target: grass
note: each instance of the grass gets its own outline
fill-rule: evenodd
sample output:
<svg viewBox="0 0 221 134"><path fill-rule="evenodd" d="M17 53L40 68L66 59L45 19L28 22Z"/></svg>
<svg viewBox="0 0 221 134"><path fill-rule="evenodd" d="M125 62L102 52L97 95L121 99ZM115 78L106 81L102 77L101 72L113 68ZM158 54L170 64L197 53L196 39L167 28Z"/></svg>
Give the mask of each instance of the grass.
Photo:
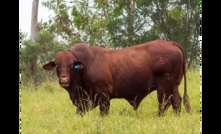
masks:
<svg viewBox="0 0 221 134"><path fill-rule="evenodd" d="M105 117L100 116L98 107L92 111L88 112L82 117L75 113L76 109L73 105L67 92L59 86L57 81L43 83L36 91L32 86L26 87L22 86L20 99L21 103L21 133L26 134L97 134L196 134L200 133L201 126L200 121L200 81L199 70L187 70L187 84L188 92L193 113L189 114L185 111L183 103L182 106L182 111L180 115L174 115L173 112L172 107L169 108L164 117L158 117L158 104L156 91L153 92L146 97L141 103L136 113L130 104L125 99L112 99L110 108L109 115ZM183 96L183 83L181 83L179 91Z"/></svg>

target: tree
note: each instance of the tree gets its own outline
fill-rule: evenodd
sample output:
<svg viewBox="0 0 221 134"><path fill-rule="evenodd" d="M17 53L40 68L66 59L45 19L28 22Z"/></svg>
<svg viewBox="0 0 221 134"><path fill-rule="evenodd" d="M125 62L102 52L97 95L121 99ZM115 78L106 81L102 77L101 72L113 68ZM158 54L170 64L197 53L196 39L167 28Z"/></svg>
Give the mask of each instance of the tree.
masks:
<svg viewBox="0 0 221 134"><path fill-rule="evenodd" d="M106 11L108 16L106 23L106 27L108 31L108 35L110 38L111 46L114 47L126 47L152 40L159 37L157 34L153 35L154 31L152 30L151 32L149 31L152 25L152 23L150 20L149 14L151 13L150 7L152 6L150 1L116 1L110 9Z"/></svg>
<svg viewBox="0 0 221 134"><path fill-rule="evenodd" d="M39 0L33 0L32 5L32 11L31 26L31 31L30 40L34 43L35 43L36 33L37 35L38 21L38 10ZM34 54L31 58L29 66L30 71L33 76L37 73L37 56L35 55ZM35 49L34 51L36 51ZM36 82L35 83L36 85Z"/></svg>
<svg viewBox="0 0 221 134"><path fill-rule="evenodd" d="M33 0L32 5L32 10L31 25L31 33L30 40L33 42L35 42L36 35L38 27L38 10L39 0Z"/></svg>
<svg viewBox="0 0 221 134"><path fill-rule="evenodd" d="M43 30L37 32L36 36L35 43L30 40L21 40L21 42L22 48L20 52L21 54L21 59L20 68L22 72L22 81L24 85L29 84L29 82L34 82L35 86L36 86L43 81L47 80L45 79L50 79L54 78L55 74L50 72L51 73L47 73L42 69L42 65L46 63L49 60L53 59L55 55L58 51L60 51L68 49L67 46L68 45L63 44L55 39L55 36L48 31L44 29L41 29ZM30 66L33 62L34 59L36 62L36 68L39 70L33 75L31 71L33 66Z"/></svg>
<svg viewBox="0 0 221 134"><path fill-rule="evenodd" d="M154 23L153 27L155 27L155 30L159 33L161 33L162 38L166 39L167 40L173 40L179 42L184 48L188 63L187 66L190 67L194 64L194 61L197 62L197 57L199 54L199 42L198 38L199 34L199 24L200 20L199 15L198 1L182 0L172 0L174 1L164 0L165 1L154 0L152 9L151 18Z"/></svg>
<svg viewBox="0 0 221 134"><path fill-rule="evenodd" d="M90 0L74 1L49 0L51 1L43 2L42 4L46 7L53 11L54 11L55 15L53 19L49 21L51 26L49 31L52 31L59 36L68 41L70 45L81 42L87 43L91 45L94 45L105 46L108 44L107 35L107 31L105 27L105 22L106 16L99 10L98 5Z"/></svg>
<svg viewBox="0 0 221 134"><path fill-rule="evenodd" d="M29 84L29 82L34 83L35 87L37 87L39 83L47 79L53 78L54 74L53 73L49 73L46 78L45 75L47 74L43 71L42 66L47 60L51 60L54 57L57 52L63 50L67 49L67 45L62 43L61 41L58 42L57 38L54 33L51 27L51 23L49 22L41 23L43 22L38 22L38 6L39 0L33 0L32 7L31 31L31 34L30 39L25 40L25 34L20 31L19 38L20 38L19 42L21 43L22 49L20 50L21 58L20 67L22 74L22 80L23 84Z"/></svg>

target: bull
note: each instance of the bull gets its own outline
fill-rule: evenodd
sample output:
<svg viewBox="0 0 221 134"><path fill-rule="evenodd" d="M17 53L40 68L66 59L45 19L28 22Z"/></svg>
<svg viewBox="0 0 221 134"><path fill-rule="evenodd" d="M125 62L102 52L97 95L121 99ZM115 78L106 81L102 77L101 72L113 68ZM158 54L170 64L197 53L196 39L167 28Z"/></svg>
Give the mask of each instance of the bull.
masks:
<svg viewBox="0 0 221 134"><path fill-rule="evenodd" d="M56 68L59 84L69 93L71 101L76 107L76 113L81 114L91 110L98 106L100 110L100 114L104 115L108 114L110 106L110 100L116 98L121 98L126 99L133 108L137 110L142 100L153 91L156 90L158 99L158 112L159 116L162 116L171 104L175 113L181 113L181 106L182 98L178 90L179 86L184 76L184 91L183 100L186 111L190 113L191 109L187 92L186 83L186 60L183 48L180 44L174 41L158 40L155 40L121 49L107 49L96 46L91 46L81 43L73 45L69 50L56 53L56 58L43 65L43 69L48 70L52 70Z"/></svg>

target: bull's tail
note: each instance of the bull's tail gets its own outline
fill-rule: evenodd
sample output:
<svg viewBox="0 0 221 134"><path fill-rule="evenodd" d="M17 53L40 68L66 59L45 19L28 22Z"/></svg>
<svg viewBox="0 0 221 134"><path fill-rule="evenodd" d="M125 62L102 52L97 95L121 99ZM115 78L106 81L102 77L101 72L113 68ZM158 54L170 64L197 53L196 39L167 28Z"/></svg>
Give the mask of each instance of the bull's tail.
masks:
<svg viewBox="0 0 221 134"><path fill-rule="evenodd" d="M173 42L173 45L177 46L182 51L183 55L183 69L184 83L184 90L183 101L185 108L188 113L191 113L192 109L191 111L191 107L189 102L189 98L187 92L186 77L186 59L184 51L182 47L177 42Z"/></svg>
<svg viewBox="0 0 221 134"><path fill-rule="evenodd" d="M185 101L183 101L185 108L188 113L191 113L191 107L189 102L189 98L187 93L186 82L186 71L185 67L186 69L185 65L185 61L183 65L184 67L183 66L184 73L183 71L184 75L183 73L184 77L184 91L183 100ZM185 57L184 58L185 60Z"/></svg>

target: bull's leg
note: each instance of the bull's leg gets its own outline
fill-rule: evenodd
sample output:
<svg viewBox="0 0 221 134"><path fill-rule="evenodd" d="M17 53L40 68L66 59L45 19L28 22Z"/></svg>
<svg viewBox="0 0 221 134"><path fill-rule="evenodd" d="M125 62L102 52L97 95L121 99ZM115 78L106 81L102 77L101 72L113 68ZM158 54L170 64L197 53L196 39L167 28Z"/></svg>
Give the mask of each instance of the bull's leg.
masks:
<svg viewBox="0 0 221 134"><path fill-rule="evenodd" d="M164 116L165 112L169 107L171 104L171 93L168 91L170 91L169 88L161 87L163 88L158 88L157 91L159 105L158 106L158 115L160 116Z"/></svg>
<svg viewBox="0 0 221 134"><path fill-rule="evenodd" d="M178 91L178 85L177 85L173 87L173 93L172 100L172 104L174 111L175 114L177 114L181 112L181 104L182 98L179 92Z"/></svg>
<svg viewBox="0 0 221 134"><path fill-rule="evenodd" d="M85 113L85 112L82 108L82 107L77 106L76 109L76 114L83 116Z"/></svg>
<svg viewBox="0 0 221 134"><path fill-rule="evenodd" d="M69 92L70 98L71 99L74 106L76 106L76 113L79 115L83 115L91 108L90 104L90 100L89 100L87 95L86 94L82 94L82 92L75 92L75 93L73 92Z"/></svg>
<svg viewBox="0 0 221 134"><path fill-rule="evenodd" d="M100 115L103 116L108 114L110 106L110 100L108 96L102 96L99 100L98 104L99 104L100 111Z"/></svg>
<svg viewBox="0 0 221 134"><path fill-rule="evenodd" d="M76 106L76 114L83 116L85 113L86 112L82 102L78 101L76 101L74 105Z"/></svg>
<svg viewBox="0 0 221 134"><path fill-rule="evenodd" d="M101 101L99 104L100 110L100 114L101 116L108 115L109 110L110 106L110 101L108 100L104 100L106 101Z"/></svg>

